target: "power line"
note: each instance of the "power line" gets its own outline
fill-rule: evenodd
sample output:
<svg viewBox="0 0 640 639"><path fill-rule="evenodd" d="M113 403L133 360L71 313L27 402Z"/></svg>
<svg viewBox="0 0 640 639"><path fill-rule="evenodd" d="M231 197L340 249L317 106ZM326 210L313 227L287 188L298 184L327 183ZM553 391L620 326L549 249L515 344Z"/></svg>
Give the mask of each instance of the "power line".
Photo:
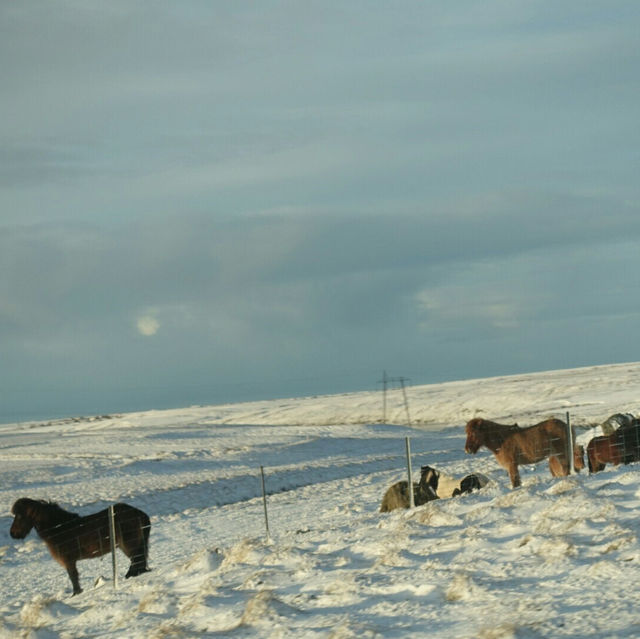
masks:
<svg viewBox="0 0 640 639"><path fill-rule="evenodd" d="M388 377L385 369L383 373L382 379L377 382L378 384L382 384L383 396L383 408L382 423L386 425L387 413L387 390L390 382L398 382L402 391L405 409L407 417L407 423L410 427L411 422L408 399L406 391L405 382L410 382L409 378L403 376L395 377Z"/></svg>

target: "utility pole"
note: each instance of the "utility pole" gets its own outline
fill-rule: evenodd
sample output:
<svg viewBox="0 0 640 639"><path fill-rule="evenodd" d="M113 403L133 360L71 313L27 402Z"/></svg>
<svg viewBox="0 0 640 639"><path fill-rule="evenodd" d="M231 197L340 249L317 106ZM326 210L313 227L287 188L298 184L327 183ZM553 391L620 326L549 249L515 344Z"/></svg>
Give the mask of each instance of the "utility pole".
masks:
<svg viewBox="0 0 640 639"><path fill-rule="evenodd" d="M401 376L402 377L394 378L394 381L398 381L400 383L403 394L405 408L407 416L407 422L410 427L411 421L409 411L409 407L408 402L405 385L405 381L410 381L409 379Z"/></svg>

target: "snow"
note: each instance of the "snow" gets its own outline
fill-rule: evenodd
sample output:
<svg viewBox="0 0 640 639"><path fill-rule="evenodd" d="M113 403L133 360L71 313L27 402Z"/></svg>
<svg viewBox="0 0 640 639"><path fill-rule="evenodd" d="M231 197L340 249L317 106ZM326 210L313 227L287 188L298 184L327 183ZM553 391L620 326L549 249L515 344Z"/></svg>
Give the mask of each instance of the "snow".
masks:
<svg viewBox="0 0 640 639"><path fill-rule="evenodd" d="M464 454L464 423L475 415L522 426L569 413L583 443L600 431L598 425L614 412L640 413L640 362L407 388L411 422L408 427L401 390L388 391L388 422L382 425L382 391L126 414L0 426L0 637L56 638L87 637L385 637L535 638L540 637L640 637L635 593L640 582L640 467L636 464L553 479L545 462L522 468L523 487L511 490L508 476L485 448L474 456ZM24 541L10 538L11 504L21 496L55 500L65 508L84 515L123 500L151 515L150 573L124 581L128 561L118 553L119 588L113 589L110 556L78 563L83 594L72 596L70 580L33 531ZM406 478L405 437L410 436L414 471L426 464L455 477L478 471L490 478L488 486L470 495L430 502L415 509L378 513L381 498L392 483ZM270 537L265 534L259 467L264 466L268 496Z"/></svg>

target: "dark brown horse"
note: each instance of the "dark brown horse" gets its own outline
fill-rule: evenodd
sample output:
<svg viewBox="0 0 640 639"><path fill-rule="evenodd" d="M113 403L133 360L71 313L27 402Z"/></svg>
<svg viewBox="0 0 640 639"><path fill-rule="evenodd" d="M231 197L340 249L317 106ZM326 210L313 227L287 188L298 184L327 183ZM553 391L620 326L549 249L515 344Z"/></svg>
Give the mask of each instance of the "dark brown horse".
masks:
<svg viewBox="0 0 640 639"><path fill-rule="evenodd" d="M565 476L569 474L569 460L567 454L567 425L560 420L552 418L530 427L521 428L516 425L504 425L480 418L475 418L467 422L465 452L475 454L481 446L485 446L494 453L497 461L508 471L513 488L520 486L521 482L518 469L518 465L535 463L549 457L549 466L553 476ZM576 470L580 470L584 465L581 447L575 446L574 451L574 461Z"/></svg>
<svg viewBox="0 0 640 639"><path fill-rule="evenodd" d="M27 498L20 498L14 504L11 511L14 519L10 529L11 536L15 539L24 539L33 527L46 544L51 554L67 571L72 583L74 595L81 592L76 564L77 560L101 556L110 551L110 530L107 509L85 516L66 511L55 503ZM127 504L119 503L114 505L114 512L116 545L127 555L131 562L126 578L138 575L147 571L148 545L150 529L150 521L145 512Z"/></svg>
<svg viewBox="0 0 640 639"><path fill-rule="evenodd" d="M640 422L636 421L628 426L622 426L609 435L595 437L590 440L587 446L587 452L589 472L593 473L603 470L608 462L614 465L625 464L640 460Z"/></svg>

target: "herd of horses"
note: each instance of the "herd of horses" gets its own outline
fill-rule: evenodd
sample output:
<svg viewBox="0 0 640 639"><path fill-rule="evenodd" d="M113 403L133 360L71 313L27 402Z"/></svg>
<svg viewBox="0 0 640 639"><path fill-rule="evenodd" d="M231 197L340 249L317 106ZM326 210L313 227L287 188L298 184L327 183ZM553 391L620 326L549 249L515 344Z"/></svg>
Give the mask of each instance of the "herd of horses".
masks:
<svg viewBox="0 0 640 639"><path fill-rule="evenodd" d="M473 418L465 426L466 435L465 452L475 454L483 445L493 452L498 462L508 472L513 488L521 484L518 465L536 463L548 457L551 474L555 477L567 476L570 471L570 453L573 457L574 468L578 471L585 467L583 446L573 444L573 451L569 452L568 427L562 420L551 418L529 427L521 428L516 424L505 425L480 418ZM614 465L625 464L640 460L640 421L632 416L610 434L593 437L587 444L586 453L589 472L593 473L603 470L607 463Z"/></svg>
<svg viewBox="0 0 640 639"><path fill-rule="evenodd" d="M547 458L552 477L561 477L570 475L572 455L574 470L579 471L585 468L585 451L583 446L574 444L571 452L567 424L560 419L550 418L531 426L522 428L515 424L507 425L480 418L473 418L465 426L466 440L464 449L466 453L475 454L484 446L493 453L497 461L508 473L513 489L521 485L519 466L536 463ZM607 464L617 465L640 461L640 420L630 415L614 415L621 418L619 427L609 434L594 437L587 443L586 454L589 473L602 471ZM414 504L419 505L445 496L449 497L473 491L481 486L479 478L484 476L477 474L467 476L459 482L460 486L452 494L442 495L438 490L436 476L440 474L429 466L423 466L420 481L413 484ZM386 492L380 508L380 512L387 512L396 508L408 508L410 501L408 481L394 483Z"/></svg>
<svg viewBox="0 0 640 639"><path fill-rule="evenodd" d="M74 596L82 591L76 564L78 560L101 556L111 551L111 526L115 532L115 547L119 547L131 561L126 577L133 577L148 571L148 557L150 520L147 514L131 505L120 503L114 505L112 523L108 509L84 516L64 510L57 503L20 497L13 505L11 512L14 518L10 530L11 538L24 539L33 528L47 546L52 556L65 568L72 583ZM572 454L574 468L579 471L585 467L583 446L573 445L573 451L569 451L568 427L562 420L551 418L523 429L516 424L506 425L480 418L473 418L465 426L466 438L464 452L474 454L483 446L491 451L500 465L508 472L513 488L521 485L519 466L548 459L550 472L555 478L570 474ZM640 420L630 415L612 433L591 438L586 449L589 472L603 471L606 464L626 464L640 460ZM472 492L486 485L489 479L478 473L470 474L460 480L455 480L429 466L422 466L419 483L412 483L414 504L419 505L438 499L452 497ZM392 485L384 495L380 511L385 512L411 506L408 481L401 481Z"/></svg>

